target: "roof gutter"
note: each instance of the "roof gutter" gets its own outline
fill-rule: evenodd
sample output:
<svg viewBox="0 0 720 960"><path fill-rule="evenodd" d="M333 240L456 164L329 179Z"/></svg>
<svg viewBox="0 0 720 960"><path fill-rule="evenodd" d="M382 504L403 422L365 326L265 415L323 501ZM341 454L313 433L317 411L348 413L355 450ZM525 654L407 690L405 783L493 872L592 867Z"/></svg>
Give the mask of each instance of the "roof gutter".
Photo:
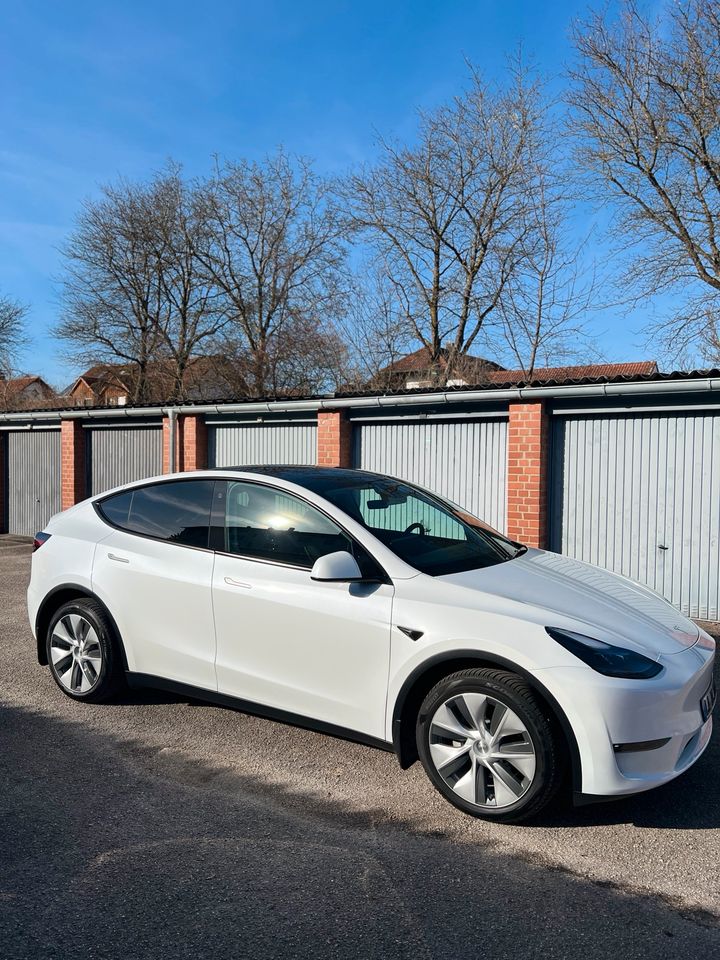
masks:
<svg viewBox="0 0 720 960"><path fill-rule="evenodd" d="M63 419L94 419L172 416L187 414L265 414L362 408L369 409L373 408L482 402L602 397L632 397L648 395L720 391L720 376L706 378L570 385L566 386L524 387L485 390L476 388L459 391L356 397L328 397L299 400L277 400L206 404L178 404L149 407L115 407L106 409L72 408L67 410L12 412L0 413L0 421L26 421L30 419L56 420Z"/></svg>

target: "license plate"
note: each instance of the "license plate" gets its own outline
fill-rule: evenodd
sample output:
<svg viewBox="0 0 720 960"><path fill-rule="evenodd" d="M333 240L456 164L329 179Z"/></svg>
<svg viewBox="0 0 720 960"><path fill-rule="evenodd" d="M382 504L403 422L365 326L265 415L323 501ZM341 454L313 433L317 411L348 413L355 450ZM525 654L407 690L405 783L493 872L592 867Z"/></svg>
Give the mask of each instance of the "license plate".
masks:
<svg viewBox="0 0 720 960"><path fill-rule="evenodd" d="M707 720L713 711L716 704L717 692L714 679L709 688L701 699L700 704L703 722Z"/></svg>

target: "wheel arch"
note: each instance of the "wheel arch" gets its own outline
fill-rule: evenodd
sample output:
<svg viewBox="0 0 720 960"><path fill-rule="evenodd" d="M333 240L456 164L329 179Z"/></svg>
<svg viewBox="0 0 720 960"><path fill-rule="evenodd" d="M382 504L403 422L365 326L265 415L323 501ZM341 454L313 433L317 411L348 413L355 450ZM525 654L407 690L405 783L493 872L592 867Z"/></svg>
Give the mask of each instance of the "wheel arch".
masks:
<svg viewBox="0 0 720 960"><path fill-rule="evenodd" d="M422 701L433 686L445 676L463 669L488 667L503 669L522 677L545 704L557 722L567 746L571 768L573 791L581 790L582 776L581 757L574 731L564 711L556 699L534 675L511 661L496 655L470 650L459 650L435 655L415 668L405 680L396 699L392 719L392 744L401 768L406 769L418 759L415 731L415 724Z"/></svg>
<svg viewBox="0 0 720 960"><path fill-rule="evenodd" d="M44 666L48 664L46 649L46 633L51 619L55 612L65 603L84 598L91 599L100 605L111 623L122 661L124 671L129 670L124 648L114 617L102 600L88 588L74 583L66 583L55 587L44 598L38 610L36 618L35 629L38 663Z"/></svg>

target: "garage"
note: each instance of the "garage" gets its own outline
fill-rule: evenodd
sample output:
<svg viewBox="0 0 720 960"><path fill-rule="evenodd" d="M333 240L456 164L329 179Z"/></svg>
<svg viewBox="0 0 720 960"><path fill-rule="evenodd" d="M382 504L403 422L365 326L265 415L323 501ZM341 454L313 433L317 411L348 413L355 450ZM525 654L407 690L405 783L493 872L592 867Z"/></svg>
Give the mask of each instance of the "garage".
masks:
<svg viewBox="0 0 720 960"><path fill-rule="evenodd" d="M9 534L32 536L46 524L50 517L61 510L61 438L59 429L35 429L29 430L12 430L5 433L6 505L5 515L7 519L6 529Z"/></svg>
<svg viewBox="0 0 720 960"><path fill-rule="evenodd" d="M85 444L88 473L88 495L94 495L123 484L161 474L163 463L163 448L162 425L158 423L123 425L93 425L85 428Z"/></svg>
<svg viewBox="0 0 720 960"><path fill-rule="evenodd" d="M210 466L232 466L270 464L314 464L316 460L317 432L317 420L313 419L275 420L216 421L208 420L208 461Z"/></svg>
<svg viewBox="0 0 720 960"><path fill-rule="evenodd" d="M355 466L407 480L442 494L500 530L506 530L506 494L507 420L498 416L487 418L447 420L427 418L423 420L357 421L353 423L353 461Z"/></svg>
<svg viewBox="0 0 720 960"><path fill-rule="evenodd" d="M606 412L574 416L559 416L554 419L550 516L550 544L554 550L626 575L655 589L681 611L694 618L717 620L720 613L720 413L709 410L611 415Z"/></svg>

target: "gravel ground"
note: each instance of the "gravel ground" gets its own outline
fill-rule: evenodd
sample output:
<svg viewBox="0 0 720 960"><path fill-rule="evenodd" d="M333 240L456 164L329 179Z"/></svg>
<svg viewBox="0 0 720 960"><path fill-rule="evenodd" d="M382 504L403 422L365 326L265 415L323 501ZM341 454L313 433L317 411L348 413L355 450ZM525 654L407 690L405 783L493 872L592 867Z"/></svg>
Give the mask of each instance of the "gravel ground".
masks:
<svg viewBox="0 0 720 960"><path fill-rule="evenodd" d="M5 540L0 547L0 851L0 956L4 958L260 958L269 957L458 958L665 957L672 951L695 957L720 957L720 752L716 737L700 762L676 783L636 799L574 810L569 806L534 826L506 827L475 821L450 807L432 788L418 765L403 773L390 754L160 693L133 694L112 705L79 705L64 697L36 660L23 602L30 564L27 544Z"/></svg>

